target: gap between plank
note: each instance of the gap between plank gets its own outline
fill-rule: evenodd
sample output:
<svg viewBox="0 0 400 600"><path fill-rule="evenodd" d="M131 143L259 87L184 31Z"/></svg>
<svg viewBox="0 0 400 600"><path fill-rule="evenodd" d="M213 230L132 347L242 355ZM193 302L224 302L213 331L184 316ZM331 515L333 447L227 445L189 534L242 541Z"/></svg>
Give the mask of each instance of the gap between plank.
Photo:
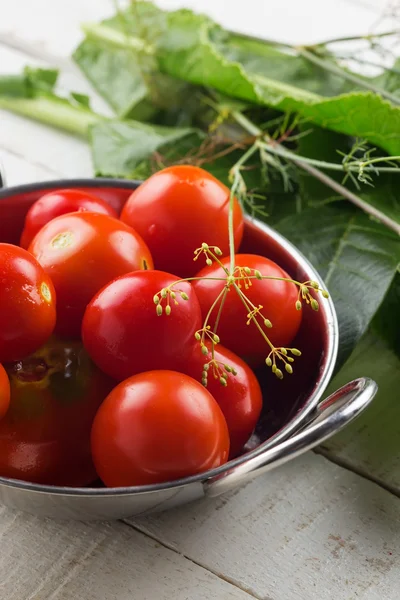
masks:
<svg viewBox="0 0 400 600"><path fill-rule="evenodd" d="M357 467L348 460L344 458L336 456L326 449L322 447L313 450L314 453L322 456L330 462L347 470L375 484L379 487L400 499L400 490L394 486L381 480L360 467Z"/></svg>
<svg viewBox="0 0 400 600"><path fill-rule="evenodd" d="M239 584L231 578L207 566L201 562L196 560L184 553L179 551L174 545L150 532L145 528L132 523L124 519L120 519L119 522L150 538L164 547L182 556L189 561L199 567L209 572L220 579L239 589L253 598L257 600L273 600L272 598L258 595L245 586ZM376 485L385 491L397 497L400 497L400 491L393 486L382 481L367 472L361 468L356 467L345 459L331 455L329 451L321 447L313 450L314 453L321 456L330 462L353 473L362 478L367 480Z"/></svg>
<svg viewBox="0 0 400 600"><path fill-rule="evenodd" d="M149 531L124 519L120 519L119 522L146 536L159 544L165 548L172 551L181 556L190 562L212 574L227 583L235 587L256 600L273 600L273 598L257 595L248 588L238 583L229 577L211 568L181 552L171 544L164 540L162 540L155 535L149 532Z"/></svg>
<svg viewBox="0 0 400 600"><path fill-rule="evenodd" d="M78 72L78 70L69 58L56 57L49 52L33 43L25 41L13 35L0 33L0 45L7 49L10 49L26 55L27 57L45 62L51 66L56 67L65 72Z"/></svg>
<svg viewBox="0 0 400 600"><path fill-rule="evenodd" d="M60 172L53 169L46 164L32 160L28 158L24 155L4 145L0 145L0 153L3 149L4 152L33 166L48 173L48 175L53 177L56 179L65 179L65 175ZM5 168L4 173L7 182L7 172ZM23 185L20 183L15 183L12 187L15 185ZM6 187L11 187L10 185Z"/></svg>

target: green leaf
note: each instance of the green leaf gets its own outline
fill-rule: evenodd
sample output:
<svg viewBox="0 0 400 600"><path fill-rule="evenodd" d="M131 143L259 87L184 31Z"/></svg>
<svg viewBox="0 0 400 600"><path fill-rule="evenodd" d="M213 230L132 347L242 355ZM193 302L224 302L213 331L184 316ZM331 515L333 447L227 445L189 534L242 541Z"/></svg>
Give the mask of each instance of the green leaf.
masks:
<svg viewBox="0 0 400 600"><path fill-rule="evenodd" d="M115 112L117 116L124 118L128 117L146 120L154 115L155 109L150 100L148 90L135 55L132 51L104 46L94 40L88 39L82 42L72 55L75 61L96 90L105 100Z"/></svg>
<svg viewBox="0 0 400 600"><path fill-rule="evenodd" d="M370 204L383 212L395 222L400 223L400 197L399 193L400 177L400 168L399 170L399 174L382 174L378 176L372 174L373 178L373 187L369 186L363 186L362 191L358 193L359 196Z"/></svg>
<svg viewBox="0 0 400 600"><path fill-rule="evenodd" d="M277 79L277 72L256 70L254 59L249 66L250 56L236 53L232 61L231 37L208 18L185 10L168 14L168 28L158 44L157 53L160 70L170 75L193 83L212 87L228 95L258 104L265 104L286 112L297 112L311 122L333 130L350 135L365 138L393 154L400 154L400 108L394 106L372 92L353 92L327 98L310 90L310 80L305 78L303 83L300 77L296 80L292 79L289 71L285 77L283 65ZM331 92L335 86L329 86Z"/></svg>
<svg viewBox="0 0 400 600"><path fill-rule="evenodd" d="M151 54L140 51L140 43L137 51L129 47L116 47L88 36L77 48L73 54L73 58L96 90L112 108L118 117L144 121L154 118L161 109L169 109L190 93L189 84L159 72L157 62ZM102 21L102 25L118 31L124 35L129 34L146 38L149 34L153 43L165 25L165 14L152 3L139 2L133 4L124 12L120 12L112 18Z"/></svg>
<svg viewBox="0 0 400 600"><path fill-rule="evenodd" d="M315 94L328 97L354 90L354 86L345 79L317 66L300 56L281 51L278 47L256 40L251 39L244 36L218 31L210 33L215 46L224 57L230 61L244 65L247 73L262 76L285 83L292 86L297 86Z"/></svg>
<svg viewBox="0 0 400 600"><path fill-rule="evenodd" d="M389 348L396 353L400 359L400 272L398 271L388 292L378 312L372 322L371 327L372 332L384 338Z"/></svg>
<svg viewBox="0 0 400 600"><path fill-rule="evenodd" d="M338 458L351 468L364 472L393 486L400 487L400 473L399 469L400 453L400 404L399 400L400 378L400 358L392 350L386 339L380 332L369 330L358 345L347 362L330 384L327 395L355 378L368 376L378 383L378 393L369 408L352 424L323 444L323 452Z"/></svg>
<svg viewBox="0 0 400 600"><path fill-rule="evenodd" d="M57 69L52 69L34 68L26 66L24 70L24 75L29 83L30 87L34 90L40 90L49 92L53 91L58 78L59 72Z"/></svg>
<svg viewBox="0 0 400 600"><path fill-rule="evenodd" d="M367 329L374 315L381 304L391 284L400 260L400 242L397 236L359 211L341 204L310 209L282 220L276 226L279 231L293 242L309 259L324 280L334 302L338 316L340 331L340 350L338 364L343 363Z"/></svg>
<svg viewBox="0 0 400 600"><path fill-rule="evenodd" d="M0 96L19 98L32 98L37 94L41 92L52 92L58 76L58 70L52 69L41 69L33 68L26 66L21 74L17 75L4 75L0 76Z"/></svg>
<svg viewBox="0 0 400 600"><path fill-rule="evenodd" d="M156 57L159 70L168 75L194 84L213 88L228 96L261 105L267 105L286 112L297 112L311 122L335 131L367 139L392 154L400 154L400 109L373 92L358 91L356 87L340 81L336 75L321 73L318 68L307 65L298 59L260 42L250 42L225 31L206 16L194 13L185 9L167 13L149 8L149 2L135 2L136 18L130 18L131 12L118 14L113 25L90 26L90 35L111 45L123 48L143 47L143 38L146 51ZM142 11L152 10L151 19L154 31L145 26L144 31L138 28L143 19Z"/></svg>
<svg viewBox="0 0 400 600"><path fill-rule="evenodd" d="M182 98L186 99L194 93L194 87L186 82L174 78L154 70L155 65L145 57L139 59L138 54L130 50L112 47L88 38L81 43L73 54L73 58L92 85L113 110L118 117L144 121L157 118L158 113L162 110L170 112L181 102ZM181 113L185 112L185 107L179 106Z"/></svg>
<svg viewBox="0 0 400 600"><path fill-rule="evenodd" d="M134 178L145 178L151 174L151 158L155 152L159 152L162 157L172 161L186 155L188 151L198 147L203 137L201 132L192 128L178 128L150 125L133 121L122 122L116 121L109 121L98 124L91 128L91 142L93 162L96 175L104 176Z"/></svg>
<svg viewBox="0 0 400 600"><path fill-rule="evenodd" d="M90 99L88 95L83 94L75 92L71 92L70 96L73 101L77 104L86 109L90 109Z"/></svg>

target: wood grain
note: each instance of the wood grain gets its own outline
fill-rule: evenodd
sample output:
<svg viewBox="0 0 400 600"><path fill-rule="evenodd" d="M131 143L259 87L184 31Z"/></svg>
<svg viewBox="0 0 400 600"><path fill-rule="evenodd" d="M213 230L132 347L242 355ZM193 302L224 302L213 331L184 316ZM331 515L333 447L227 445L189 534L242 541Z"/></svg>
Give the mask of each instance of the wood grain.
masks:
<svg viewBox="0 0 400 600"><path fill-rule="evenodd" d="M400 532L400 504L398 499L372 483L327 461L323 457L309 453L302 457L213 502L205 501L171 512L131 522L142 531L148 533L214 572L223 573L225 577L259 597L287 600L321 600L327 598L374 600L386 599L395 600L398 596L398 566L400 558L398 539Z"/></svg>
<svg viewBox="0 0 400 600"><path fill-rule="evenodd" d="M245 600L251 598L248 594L185 558L121 523L110 524L60 523L42 520L3 509L0 513L1 554L0 559L0 597L5 600L169 600L173 598L179 600L207 600L214 598L221 600Z"/></svg>

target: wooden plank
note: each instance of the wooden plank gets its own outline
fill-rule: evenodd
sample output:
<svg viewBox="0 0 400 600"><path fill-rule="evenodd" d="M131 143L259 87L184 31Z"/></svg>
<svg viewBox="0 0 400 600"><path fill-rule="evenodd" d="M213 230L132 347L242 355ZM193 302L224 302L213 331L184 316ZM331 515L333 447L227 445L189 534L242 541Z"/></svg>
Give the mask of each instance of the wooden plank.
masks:
<svg viewBox="0 0 400 600"><path fill-rule="evenodd" d="M30 183L34 181L42 181L60 178L61 174L58 172L31 162L4 149L5 148L0 148L0 164L5 175L7 186L17 185L25 183Z"/></svg>
<svg viewBox="0 0 400 600"><path fill-rule="evenodd" d="M244 600L252 598L248 594L173 551L164 547L124 524L88 524L77 522L58 522L42 520L3 509L0 513L1 552L0 557L0 596L5 600L164 600L187 600L209 600L213 598L220 600Z"/></svg>
<svg viewBox="0 0 400 600"><path fill-rule="evenodd" d="M370 482L331 463L322 457L309 453L291 463L255 480L244 487L212 501L205 501L166 513L131 522L141 530L153 536L214 572L223 573L224 577L260 598L286 600L336 598L350 600L398 600L398 592L400 551L398 541L398 525L400 521L400 504L397 498Z"/></svg>
<svg viewBox="0 0 400 600"><path fill-rule="evenodd" d="M81 177L92 176L93 171L91 161L89 147L85 141L60 132L56 132L50 128L15 115L6 114L0 110L0 147L17 156L26 158L30 162L40 168L47 169L66 177Z"/></svg>
<svg viewBox="0 0 400 600"><path fill-rule="evenodd" d="M229 28L264 37L269 37L292 43L311 43L340 35L364 34L376 18L378 12L366 4L356 4L347 0L324 0L323 8L319 0L303 0L299 2L292 0L281 0L272 11L270 3L263 0L247 0L246 5L240 2L231 2L227 11L225 0L203 0L201 6L194 0L158 0L157 4L162 8L171 9L185 7L206 13L225 26ZM37 0L33 3L29 3L25 0L13 0L3 15L0 25L0 33L2 41L8 40L13 44L23 43L25 48L27 43L39 48L45 53L59 57L68 55L81 39L80 24L84 22L95 21L107 16L115 10L112 0L98 0L94 2L83 2L79 0L71 0L67 3L50 3L46 0ZM30 26L33 21L36 27Z"/></svg>
<svg viewBox="0 0 400 600"><path fill-rule="evenodd" d="M370 9L374 11L378 14L387 13L393 8L397 5L398 8L398 0L346 0L349 4L353 4L360 7Z"/></svg>

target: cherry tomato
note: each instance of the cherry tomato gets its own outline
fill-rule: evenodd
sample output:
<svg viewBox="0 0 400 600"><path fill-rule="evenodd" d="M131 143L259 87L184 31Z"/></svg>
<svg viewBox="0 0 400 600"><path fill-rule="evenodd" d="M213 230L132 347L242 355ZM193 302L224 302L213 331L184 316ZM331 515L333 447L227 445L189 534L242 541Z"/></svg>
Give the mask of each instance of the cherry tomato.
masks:
<svg viewBox="0 0 400 600"><path fill-rule="evenodd" d="M255 374L246 363L235 354L220 345L216 346L214 352L214 359L210 353L206 356L202 353L200 344L196 343L188 356L182 369L186 373L195 379L200 380L204 377L204 366L207 365L207 382L206 386L220 407L228 425L230 440L230 458L237 456L252 434L260 415L263 402L261 389ZM226 377L226 385L221 382L221 377ZM226 367L233 370L235 375L227 371ZM210 349L210 345L206 346Z"/></svg>
<svg viewBox="0 0 400 600"><path fill-rule="evenodd" d="M83 486L91 483L97 478L91 457L90 442L90 432L93 420L99 406L115 384L93 364L80 342L64 342L53 338L34 354L21 361L5 365L10 378L11 390L11 402L7 414L0 422L0 475L32 482L54 485Z"/></svg>
<svg viewBox="0 0 400 600"><path fill-rule="evenodd" d="M137 271L118 278L102 289L93 299L88 306L82 323L82 336L85 346L95 363L106 373L119 381L140 372L156 369L168 369L177 370L194 341L194 334L201 326L201 310L190 283L182 282L177 285L175 291L175 300L170 299L171 314L163 307L163 314L158 316L153 298L159 292L179 280L173 275L159 271ZM158 307L167 305L168 298L164 298Z"/></svg>
<svg viewBox="0 0 400 600"><path fill-rule="evenodd" d="M75 212L55 218L44 226L34 239L29 249L51 277L57 293L57 314L56 333L65 337L79 337L83 315L87 305L96 293L110 281L122 274L143 268L152 269L153 265L151 254L140 236L126 224L106 215L84 212Z"/></svg>
<svg viewBox="0 0 400 600"><path fill-rule="evenodd" d="M259 280L254 278L249 280L249 286L247 290L243 281L241 290L252 303L255 308L261 306L261 314L272 323L272 328L263 328L273 344L278 347L287 347L294 338L300 326L301 320L301 311L296 310L296 303L298 292L296 285L290 282L277 280ZM269 346L253 322L247 325L249 311L245 307L235 289L232 286L226 296L218 326L218 334L222 344L240 356L253 365L260 364L267 356L270 350ZM201 270L196 276L203 278L225 278L225 281L221 280L202 279L193 282L193 286L200 303L204 318L226 282L226 276L222 267L216 263ZM262 275L283 278L291 277L275 263L267 258L261 256L246 254L237 254L235 261L237 267L247 267L253 270L258 270ZM217 310L214 310L209 325L214 329ZM229 268L230 262L229 256L220 261L225 268ZM258 317L258 320L262 325L265 319Z"/></svg>
<svg viewBox="0 0 400 600"><path fill-rule="evenodd" d="M229 438L227 426L221 410L209 392L199 383L187 375L172 371L159 370L138 374L119 384L106 399L96 415L93 425L91 439L93 459L99 476L107 487L143 485L174 480L206 471L223 464L227 461L229 450Z"/></svg>
<svg viewBox="0 0 400 600"><path fill-rule="evenodd" d="M119 216L125 203L132 192L132 188L124 187L101 187L97 186L93 188L76 188L83 192L88 191L92 194L101 199L114 209ZM99 184L102 180L98 180Z"/></svg>
<svg viewBox="0 0 400 600"><path fill-rule="evenodd" d="M10 402L10 385L7 373L2 365L0 365L0 421L7 412Z"/></svg>
<svg viewBox="0 0 400 600"><path fill-rule="evenodd" d="M50 192L39 198L31 207L26 215L24 229L21 238L20 245L24 248L28 248L32 240L44 225L56 217L68 213L79 211L85 211L106 214L113 217L117 217L116 211L109 205L99 198L87 192L74 189L63 189Z"/></svg>
<svg viewBox="0 0 400 600"><path fill-rule="evenodd" d="M34 257L24 249L8 244L0 243L0 362L18 360L33 352L38 348L49 338L53 331L56 319L55 298L55 290L49 276Z"/></svg>
<svg viewBox="0 0 400 600"><path fill-rule="evenodd" d="M198 167L184 165L165 168L154 174L132 193L121 214L121 219L138 231L148 245L153 256L155 268L174 273L182 277L192 277L198 269L198 263L193 261L194 251L204 243L218 246L224 255L229 253L228 230L228 217L230 190L206 171ZM239 247L243 232L243 218L240 205L235 198L234 209L234 229L235 249Z"/></svg>

